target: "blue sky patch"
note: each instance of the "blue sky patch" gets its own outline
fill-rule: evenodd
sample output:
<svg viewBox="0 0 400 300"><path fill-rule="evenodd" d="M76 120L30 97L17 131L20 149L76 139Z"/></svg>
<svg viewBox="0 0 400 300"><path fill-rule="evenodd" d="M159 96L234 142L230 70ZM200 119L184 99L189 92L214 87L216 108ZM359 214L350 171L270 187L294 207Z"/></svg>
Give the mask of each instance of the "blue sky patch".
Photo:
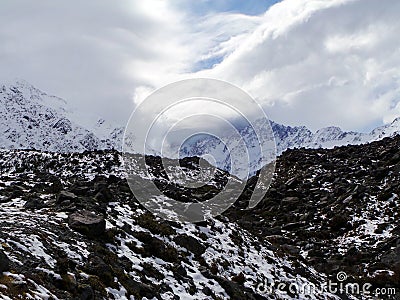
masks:
<svg viewBox="0 0 400 300"><path fill-rule="evenodd" d="M214 12L230 12L241 13L249 15L258 15L263 13L271 6L280 1L278 0L250 0L246 1L242 0L203 0L195 1L181 0L178 5L189 11L194 14L198 15L202 15Z"/></svg>

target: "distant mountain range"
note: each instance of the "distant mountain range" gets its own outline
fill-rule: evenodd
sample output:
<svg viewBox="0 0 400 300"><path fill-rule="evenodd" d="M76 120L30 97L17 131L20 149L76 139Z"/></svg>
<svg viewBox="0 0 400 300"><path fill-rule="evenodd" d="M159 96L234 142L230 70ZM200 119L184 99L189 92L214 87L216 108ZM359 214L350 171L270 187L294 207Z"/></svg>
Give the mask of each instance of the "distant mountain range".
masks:
<svg viewBox="0 0 400 300"><path fill-rule="evenodd" d="M400 118L396 118L391 124L385 125L377 128L368 133L350 132L344 132L338 127L326 127L313 132L304 126L287 126L271 121L270 124L275 139L276 147L276 154L279 155L288 149L299 148L332 148L336 146L355 145L367 143L380 140L386 137L392 137L400 133ZM232 163L231 159L236 159L223 152L224 147L220 140L208 137L203 139L198 139L188 147L181 149L180 156L200 156L204 153L207 153L215 159L217 167L228 171L242 178L246 177L248 170L247 165L240 165L240 162ZM254 132L260 132L266 136L268 132L265 120L256 120L253 124L245 127L240 131L240 135L244 140L249 150L257 147L258 139ZM250 150L250 161L248 162L250 175L254 175L270 158L267 156L261 161L259 156L251 156ZM226 146L231 150L240 145L237 136L226 136L221 139L229 142ZM245 153L245 149L239 149L238 153ZM237 160L244 160L244 157L238 157ZM235 169L231 169L232 165L237 165ZM250 129L252 125L255 130ZM213 163L211 159L209 163Z"/></svg>
<svg viewBox="0 0 400 300"><path fill-rule="evenodd" d="M23 80L18 80L10 84L0 84L0 148L7 149L32 149L59 152L81 152L86 150L105 149L112 149L121 150L125 124L113 124L100 118L89 124L85 118L80 117L78 112L73 110L64 99L50 95L40 90ZM303 126L286 126L274 122L270 122L275 138L277 155L290 148L331 148L342 145L367 143L396 135L400 132L400 118L397 118L390 124L376 128L369 133L345 132L337 127L327 127L314 132ZM224 154L221 143L215 139L204 137L197 140L188 147L181 149L180 156L200 156L206 152L215 157L216 166L244 178L247 173L247 165L231 170L231 164L228 153ZM258 143L254 130L250 130L249 126L243 128L239 133L249 146ZM266 162L257 157L250 157L250 171L251 175ZM251 125L262 132L266 132L266 125L264 120L257 120ZM225 136L225 140L229 140L231 145L238 145L237 138Z"/></svg>

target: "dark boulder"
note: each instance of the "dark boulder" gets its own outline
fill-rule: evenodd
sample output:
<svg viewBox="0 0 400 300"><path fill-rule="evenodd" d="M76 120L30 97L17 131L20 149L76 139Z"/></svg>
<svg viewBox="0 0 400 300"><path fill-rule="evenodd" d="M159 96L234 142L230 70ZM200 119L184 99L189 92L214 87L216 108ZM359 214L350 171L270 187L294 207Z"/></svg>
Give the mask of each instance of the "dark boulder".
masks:
<svg viewBox="0 0 400 300"><path fill-rule="evenodd" d="M90 300L95 299L94 296L94 292L91 286L89 285L83 285L79 287L79 291L80 295L79 299L82 300Z"/></svg>
<svg viewBox="0 0 400 300"><path fill-rule="evenodd" d="M195 238L184 234L185 235L180 235L175 238L174 242L178 245L185 248L197 256L201 256L205 251L206 247L202 244Z"/></svg>
<svg viewBox="0 0 400 300"><path fill-rule="evenodd" d="M61 191L58 195L56 201L57 204L60 204L64 202L65 201L73 202L78 198L74 193L66 191Z"/></svg>
<svg viewBox="0 0 400 300"><path fill-rule="evenodd" d="M102 258L92 255L87 263L84 268L87 273L93 275L97 275L104 284L108 286L112 286L114 282L114 278L115 274L113 272L112 268L107 264L106 264Z"/></svg>
<svg viewBox="0 0 400 300"><path fill-rule="evenodd" d="M241 285L243 285L245 282L245 276L241 271L240 273L232 277L231 280Z"/></svg>
<svg viewBox="0 0 400 300"><path fill-rule="evenodd" d="M162 240L158 238L154 237L150 234L146 232L137 232L133 235L143 243L143 254L147 257L154 256L162 259L168 262L178 262L179 258L178 251L172 246L166 243Z"/></svg>
<svg viewBox="0 0 400 300"><path fill-rule="evenodd" d="M68 220L68 225L73 229L77 231L90 237L96 237L101 235L105 232L106 224L104 217L102 216L86 210L80 210L82 211L75 212L69 215Z"/></svg>
<svg viewBox="0 0 400 300"><path fill-rule="evenodd" d="M24 206L24 208L31 209L40 209L45 207L46 206L43 200L44 199L37 198L33 198L28 200L27 200Z"/></svg>
<svg viewBox="0 0 400 300"><path fill-rule="evenodd" d="M349 221L347 216L338 214L338 215L333 216L329 223L330 226L333 231L337 231L343 228L345 228L349 227Z"/></svg>
<svg viewBox="0 0 400 300"><path fill-rule="evenodd" d="M94 198L97 201L106 203L111 202L114 200L114 196L113 194L108 187L102 187L97 193Z"/></svg>
<svg viewBox="0 0 400 300"><path fill-rule="evenodd" d="M6 254L1 250L0 251L0 273L3 272L9 271L10 267L10 261Z"/></svg>

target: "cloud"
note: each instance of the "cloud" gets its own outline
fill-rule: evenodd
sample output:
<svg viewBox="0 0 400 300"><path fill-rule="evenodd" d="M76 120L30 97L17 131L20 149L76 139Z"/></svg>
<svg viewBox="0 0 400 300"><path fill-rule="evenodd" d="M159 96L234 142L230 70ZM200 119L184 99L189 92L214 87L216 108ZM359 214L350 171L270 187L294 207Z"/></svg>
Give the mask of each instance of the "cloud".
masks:
<svg viewBox="0 0 400 300"><path fill-rule="evenodd" d="M306 1L286 0L271 7L258 21L251 34L241 36L219 51L229 53L214 69L197 72L201 76L212 76L232 82L244 88L259 101L263 104L270 117L280 122L293 125L304 124L314 129L331 125L339 125L346 129L361 130L369 129L377 123L390 122L396 116L400 115L399 105L400 77L400 43L397 36L400 29L400 3L394 0L383 3L372 0L326 1L310 0Z"/></svg>
<svg viewBox="0 0 400 300"><path fill-rule="evenodd" d="M210 6L210 1L203 1L195 7L186 0L134 0L111 3L107 0L69 1L42 0L33 2L26 0L4 0L0 13L0 78L20 77L49 92L64 98L84 112L90 111L124 124L133 108L155 89L180 79L199 77L209 77L225 80L245 89L262 104L270 118L282 123L294 125L304 124L314 129L334 124L350 130L365 130L383 122L389 122L400 113L400 43L397 36L400 31L400 2L393 0L382 2L374 0L334 0L330 1L312 0L285 0L272 6L261 15L224 1L222 7Z"/></svg>
<svg viewBox="0 0 400 300"><path fill-rule="evenodd" d="M0 79L23 78L43 90L67 99L72 105L85 112L91 111L119 121L124 124L134 106L133 100L136 88L150 86L158 87L169 74L179 74L187 71L197 53L193 51L188 35L187 20L183 20L185 14L172 7L168 1L158 0L111 2L107 0L71 1L43 0L34 2L26 0L4 0L0 12Z"/></svg>
<svg viewBox="0 0 400 300"><path fill-rule="evenodd" d="M244 33L254 26L253 18L240 14L217 13L206 15L196 15L171 0L132 0L113 3L107 0L70 1L44 0L34 2L26 0L4 0L0 12L0 80L7 81L13 78L22 78L47 92L64 98L84 115L91 112L124 125L135 105L153 90L171 82L190 76L197 64L212 67L206 62L209 57L226 55L220 48L238 33Z"/></svg>

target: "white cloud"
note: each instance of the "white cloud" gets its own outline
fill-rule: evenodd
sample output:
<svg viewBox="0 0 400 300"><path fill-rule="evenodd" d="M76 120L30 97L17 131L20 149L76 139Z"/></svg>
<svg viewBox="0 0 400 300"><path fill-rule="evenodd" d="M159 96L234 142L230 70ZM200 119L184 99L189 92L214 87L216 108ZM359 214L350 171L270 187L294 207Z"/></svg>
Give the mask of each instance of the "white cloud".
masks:
<svg viewBox="0 0 400 300"><path fill-rule="evenodd" d="M107 0L73 1L53 1L4 0L0 12L0 78L21 77L45 90L65 98L84 111L91 110L124 123L133 107L154 89L180 79L198 77L209 77L226 80L243 88L263 104L271 118L279 122L295 125L304 124L314 129L330 125L338 125L346 129L365 129L382 122L388 122L400 114L399 96L400 88L400 43L397 36L400 31L400 2L396 0L377 1L373 0L285 0L273 6L264 15L250 16L237 13L215 12L201 15L185 10L173 0L134 0L111 3ZM211 63L218 63L211 69L195 71Z"/></svg>
<svg viewBox="0 0 400 300"><path fill-rule="evenodd" d="M286 0L274 6L264 14L250 35L242 36L234 41L234 45L229 45L229 49L234 49L221 63L212 70L202 71L197 74L217 77L235 83L249 91L256 99L263 103L272 119L289 124L304 124L316 129L323 126L338 125L348 129L366 129L381 121L388 122L400 114L398 103L400 99L400 43L397 36L400 31L400 3L394 0L382 2L372 0L354 1Z"/></svg>
<svg viewBox="0 0 400 300"><path fill-rule="evenodd" d="M189 37L190 29L187 25L186 15L163 0L135 0L112 2L107 0L65 1L42 0L33 2L26 0L4 0L0 12L0 79L23 78L41 89L67 99L73 105L83 111L92 111L124 123L133 107L133 99L137 86L158 87L178 74L188 71L194 59L198 54Z"/></svg>

